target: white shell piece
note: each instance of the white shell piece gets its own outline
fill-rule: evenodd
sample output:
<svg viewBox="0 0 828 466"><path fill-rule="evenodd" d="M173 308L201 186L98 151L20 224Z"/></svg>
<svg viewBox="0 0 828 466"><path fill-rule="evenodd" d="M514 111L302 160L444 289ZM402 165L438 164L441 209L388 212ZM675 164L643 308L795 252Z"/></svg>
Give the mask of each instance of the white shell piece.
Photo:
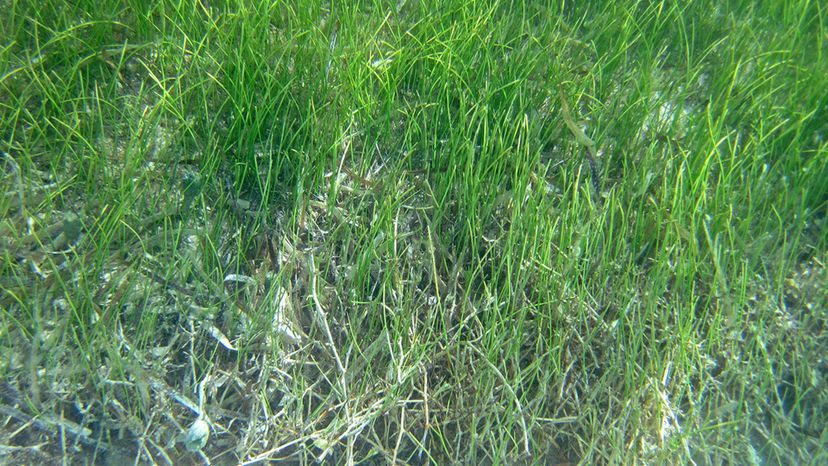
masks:
<svg viewBox="0 0 828 466"><path fill-rule="evenodd" d="M210 426L204 419L199 418L191 425L187 432L184 442L188 451L194 452L202 449L206 444L209 438Z"/></svg>
<svg viewBox="0 0 828 466"><path fill-rule="evenodd" d="M207 324L207 330L210 335L215 339L223 346L227 349L232 351L236 351L236 349L233 345L231 341L215 326L211 324Z"/></svg>
<svg viewBox="0 0 828 466"><path fill-rule="evenodd" d="M253 278L245 275L237 274L228 274L224 279L224 283L232 282L241 283L246 285L250 285L255 286L257 281Z"/></svg>
<svg viewBox="0 0 828 466"><path fill-rule="evenodd" d="M272 326L274 331L282 340L284 344L289 345L298 344L301 342L301 338L289 316L290 310L290 302L286 292L278 286L274 291L274 298L275 304L273 314Z"/></svg>

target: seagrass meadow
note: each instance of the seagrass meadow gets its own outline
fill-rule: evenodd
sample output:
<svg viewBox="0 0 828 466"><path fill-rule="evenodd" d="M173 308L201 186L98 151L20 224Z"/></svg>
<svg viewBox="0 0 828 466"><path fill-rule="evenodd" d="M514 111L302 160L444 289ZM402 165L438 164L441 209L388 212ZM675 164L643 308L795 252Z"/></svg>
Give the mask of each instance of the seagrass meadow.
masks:
<svg viewBox="0 0 828 466"><path fill-rule="evenodd" d="M822 1L604 1L600 2L416 1L0 0L0 464L345 464L828 464L828 251L828 60L828 11Z"/></svg>

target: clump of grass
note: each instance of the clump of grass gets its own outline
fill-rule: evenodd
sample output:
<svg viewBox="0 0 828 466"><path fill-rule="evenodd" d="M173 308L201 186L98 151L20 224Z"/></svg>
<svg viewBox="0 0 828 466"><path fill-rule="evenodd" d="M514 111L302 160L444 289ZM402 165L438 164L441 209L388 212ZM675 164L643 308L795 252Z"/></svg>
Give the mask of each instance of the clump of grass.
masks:
<svg viewBox="0 0 828 466"><path fill-rule="evenodd" d="M10 357L1 364L0 411L9 419L1 437L16 461L97 461L251 463L273 460L350 462L514 463L809 463L824 460L826 316L826 83L823 12L818 2L752 4L610 2L539 7L506 1L464 3L446 0L432 10L418 3L333 5L266 3L14 3L0 25L0 148L3 152L0 282L0 347Z"/></svg>

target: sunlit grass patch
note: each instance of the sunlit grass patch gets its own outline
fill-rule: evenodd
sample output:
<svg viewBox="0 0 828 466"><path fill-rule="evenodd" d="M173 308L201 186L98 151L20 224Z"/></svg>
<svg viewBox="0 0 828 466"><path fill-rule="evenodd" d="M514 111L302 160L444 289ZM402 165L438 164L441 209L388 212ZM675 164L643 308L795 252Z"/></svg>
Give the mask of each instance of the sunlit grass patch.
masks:
<svg viewBox="0 0 828 466"><path fill-rule="evenodd" d="M325 5L271 2L110 3L13 3L0 23L0 188L0 347L7 356L0 364L3 454L17 462L41 461L248 464L266 461L420 463L818 463L825 458L826 205L828 172L823 11L818 3L608 2L546 7L502 2Z"/></svg>

